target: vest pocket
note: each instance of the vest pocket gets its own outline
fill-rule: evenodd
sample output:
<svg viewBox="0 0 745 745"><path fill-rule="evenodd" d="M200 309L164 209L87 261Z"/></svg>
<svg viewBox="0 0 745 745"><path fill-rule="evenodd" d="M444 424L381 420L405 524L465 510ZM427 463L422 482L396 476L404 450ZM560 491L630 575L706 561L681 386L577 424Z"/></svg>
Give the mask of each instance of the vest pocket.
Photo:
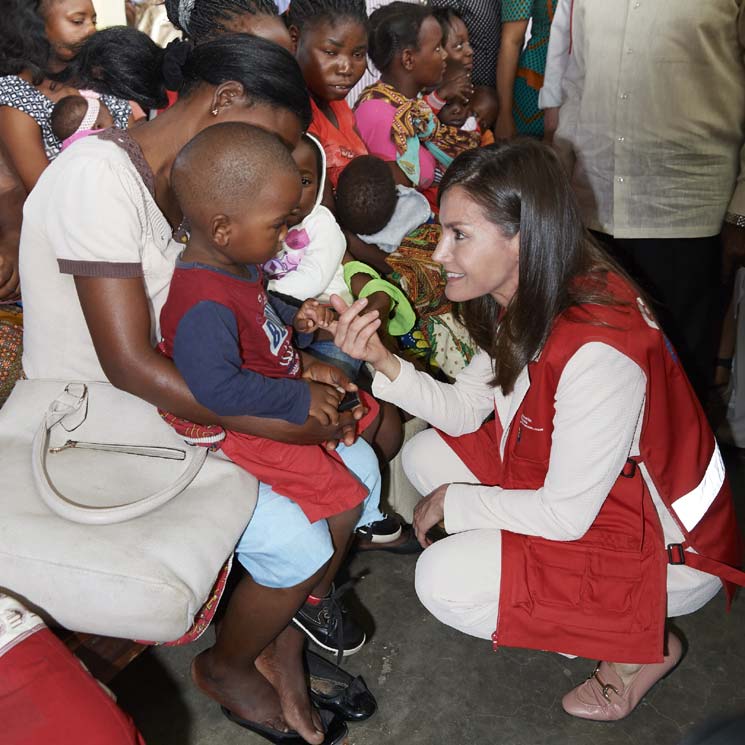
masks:
<svg viewBox="0 0 745 745"><path fill-rule="evenodd" d="M641 580L641 559L638 553L582 548L553 543L530 543L527 576L528 588L533 604L531 615L538 619L548 620L563 625L610 631L629 631L633 625Z"/></svg>

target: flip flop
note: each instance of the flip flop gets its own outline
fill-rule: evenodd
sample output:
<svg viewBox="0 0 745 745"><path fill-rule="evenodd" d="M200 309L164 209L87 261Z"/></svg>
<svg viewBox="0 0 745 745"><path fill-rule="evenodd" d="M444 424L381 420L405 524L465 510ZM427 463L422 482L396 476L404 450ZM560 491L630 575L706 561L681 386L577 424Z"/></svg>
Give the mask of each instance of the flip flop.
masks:
<svg viewBox="0 0 745 745"><path fill-rule="evenodd" d="M307 741L294 730L283 732L257 722L244 719L236 715L225 707L221 707L222 712L227 719L277 745L307 745ZM343 720L338 717L332 711L319 710L326 735L321 745L341 745L344 741L348 734L348 729Z"/></svg>
<svg viewBox="0 0 745 745"><path fill-rule="evenodd" d="M311 683L310 690L311 699L320 709L333 711L346 721L363 721L372 716L377 709L377 703L361 676L354 677L340 667L316 653L306 650L305 657Z"/></svg>

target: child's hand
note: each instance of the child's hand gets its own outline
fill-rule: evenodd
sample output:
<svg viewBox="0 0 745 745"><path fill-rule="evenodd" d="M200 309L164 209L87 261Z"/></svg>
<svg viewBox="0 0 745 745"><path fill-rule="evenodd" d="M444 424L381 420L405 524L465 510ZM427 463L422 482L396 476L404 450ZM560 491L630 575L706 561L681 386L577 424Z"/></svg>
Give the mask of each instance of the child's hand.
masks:
<svg viewBox="0 0 745 745"><path fill-rule="evenodd" d="M470 76L469 72L464 72L445 81L436 91L438 97L448 102L456 100L462 103L468 103L474 92L474 88Z"/></svg>
<svg viewBox="0 0 745 745"><path fill-rule="evenodd" d="M299 333L310 333L319 328L327 329L337 316L331 307L322 305L316 299L308 299L302 305L298 311L293 321L293 327Z"/></svg>
<svg viewBox="0 0 745 745"><path fill-rule="evenodd" d="M317 419L324 425L336 425L339 419L338 408L340 402L344 394L335 388L325 384L309 381L307 382L310 389L310 402L309 415Z"/></svg>

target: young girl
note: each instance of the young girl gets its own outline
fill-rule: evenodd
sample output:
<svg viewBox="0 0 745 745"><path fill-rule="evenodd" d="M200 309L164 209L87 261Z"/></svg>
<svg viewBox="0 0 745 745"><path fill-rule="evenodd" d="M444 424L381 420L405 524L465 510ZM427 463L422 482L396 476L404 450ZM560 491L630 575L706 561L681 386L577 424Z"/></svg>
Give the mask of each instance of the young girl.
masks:
<svg viewBox="0 0 745 745"><path fill-rule="evenodd" d="M10 7L0 19L0 135L27 190L32 189L41 173L61 149L61 141L52 133L50 121L52 109L58 100L77 92L74 88L51 81L49 76L63 71L76 55L80 46L95 30L96 15L91 0L34 0L30 2L11 0ZM102 100L111 113L117 126L126 128L131 114L130 104L106 95Z"/></svg>
<svg viewBox="0 0 745 745"><path fill-rule="evenodd" d="M435 183L436 164L446 169L455 155L471 146L471 137L441 124L422 97L423 92L435 88L444 77L447 55L444 48L442 27L429 8L402 2L395 2L375 11L370 18L370 57L382 74L380 82L364 90L355 108L357 126L371 153L391 163L397 183L413 186L424 192ZM436 193L429 191L428 198L436 210Z"/></svg>
<svg viewBox="0 0 745 745"><path fill-rule="evenodd" d="M288 14L289 31L297 50L296 55L311 96L313 118L309 132L320 141L325 151L328 177L331 186L335 188L340 173L350 160L359 155L367 154L367 149L355 126L354 116L345 98L366 70L368 42L366 10L364 0L292 0Z"/></svg>

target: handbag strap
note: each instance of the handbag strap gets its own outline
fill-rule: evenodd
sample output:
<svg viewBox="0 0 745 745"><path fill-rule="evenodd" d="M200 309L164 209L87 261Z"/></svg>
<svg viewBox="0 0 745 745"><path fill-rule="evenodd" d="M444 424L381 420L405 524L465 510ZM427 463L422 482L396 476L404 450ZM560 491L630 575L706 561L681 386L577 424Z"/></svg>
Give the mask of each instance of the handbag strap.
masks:
<svg viewBox="0 0 745 745"><path fill-rule="evenodd" d="M184 461L184 469L172 483L160 490L133 502L107 507L99 507L80 504L69 498L54 486L47 465L51 429L59 424L67 431L73 431L86 419L89 396L88 387L82 383L69 383L58 397L50 404L34 437L32 445L32 470L34 481L44 502L53 512L66 519L77 523L102 525L122 522L142 516L163 505L186 488L196 476L204 463L208 453L206 448L188 447Z"/></svg>

